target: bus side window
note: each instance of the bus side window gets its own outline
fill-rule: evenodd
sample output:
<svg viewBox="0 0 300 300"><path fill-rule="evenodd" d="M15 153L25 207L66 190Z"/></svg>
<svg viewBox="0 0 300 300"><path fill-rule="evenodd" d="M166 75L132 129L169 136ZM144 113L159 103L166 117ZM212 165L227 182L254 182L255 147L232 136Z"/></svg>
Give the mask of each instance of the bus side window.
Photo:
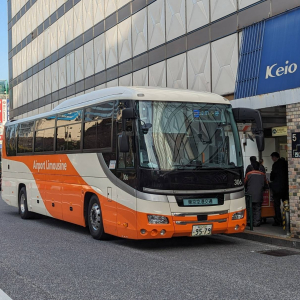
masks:
<svg viewBox="0 0 300 300"><path fill-rule="evenodd" d="M19 124L18 123L18 128L17 133L18 131L17 140L17 153L28 153L33 152L33 135L34 127L33 129L34 121L29 121L31 122L27 122Z"/></svg>
<svg viewBox="0 0 300 300"><path fill-rule="evenodd" d="M5 138L6 144L6 152L7 156L15 156L16 154L16 126L14 125L10 126L9 125L6 129L5 135L6 139Z"/></svg>

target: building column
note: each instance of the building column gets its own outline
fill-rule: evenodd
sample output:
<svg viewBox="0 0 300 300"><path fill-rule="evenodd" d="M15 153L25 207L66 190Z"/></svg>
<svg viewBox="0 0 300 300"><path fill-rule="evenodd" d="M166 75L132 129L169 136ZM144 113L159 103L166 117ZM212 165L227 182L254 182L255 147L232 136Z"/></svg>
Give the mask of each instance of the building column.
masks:
<svg viewBox="0 0 300 300"><path fill-rule="evenodd" d="M288 153L289 175L289 198L290 208L291 230L291 236L294 238L300 238L300 158L292 158L292 133L300 132L300 102L295 104L291 104L286 106L287 124L288 129L287 134Z"/></svg>

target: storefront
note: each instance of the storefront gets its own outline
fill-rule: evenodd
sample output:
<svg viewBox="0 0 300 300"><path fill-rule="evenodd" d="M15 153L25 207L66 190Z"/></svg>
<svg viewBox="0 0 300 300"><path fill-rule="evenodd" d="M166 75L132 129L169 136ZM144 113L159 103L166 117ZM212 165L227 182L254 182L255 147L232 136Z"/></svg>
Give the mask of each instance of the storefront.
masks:
<svg viewBox="0 0 300 300"><path fill-rule="evenodd" d="M300 238L300 191L298 175L300 175L300 157L297 157L297 149L293 149L292 140L296 144L300 130L300 33L300 9L296 9L265 21L258 23L243 30L235 97L232 103L234 107L248 107L260 110L264 124L265 142L266 146L264 152L258 153L255 147L255 143L251 141L251 132L243 131L243 148L244 162L246 166L250 163L249 159L251 155L263 159L267 177L270 178L273 162L270 156L272 152L278 152L282 158L288 161L289 169L289 196L290 200L291 236L295 238Z"/></svg>

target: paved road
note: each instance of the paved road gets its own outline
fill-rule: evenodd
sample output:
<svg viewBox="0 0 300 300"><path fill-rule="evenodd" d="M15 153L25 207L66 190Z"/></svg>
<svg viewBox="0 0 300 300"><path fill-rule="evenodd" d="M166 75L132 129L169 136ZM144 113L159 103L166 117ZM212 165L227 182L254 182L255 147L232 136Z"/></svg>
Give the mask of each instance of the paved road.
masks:
<svg viewBox="0 0 300 300"><path fill-rule="evenodd" d="M281 257L275 257L261 254L256 251L279 248L272 246L225 236L217 236L206 238L181 238L157 241L130 241L117 238L110 241L96 241L92 239L86 229L49 218L37 218L33 220L21 220L16 209L8 206L0 198L0 287L12 300L73 299L152 299L262 299L300 299L300 255Z"/></svg>

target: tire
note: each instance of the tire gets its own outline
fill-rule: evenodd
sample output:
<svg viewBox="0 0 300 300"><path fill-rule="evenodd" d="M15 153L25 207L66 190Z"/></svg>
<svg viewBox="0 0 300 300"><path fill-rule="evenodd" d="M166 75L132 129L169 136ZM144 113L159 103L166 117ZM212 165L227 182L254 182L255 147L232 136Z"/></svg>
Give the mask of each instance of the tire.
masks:
<svg viewBox="0 0 300 300"><path fill-rule="evenodd" d="M26 188L24 187L22 187L19 193L19 199L18 203L19 209L19 213L22 219L29 219L33 217L33 213L28 211L27 198Z"/></svg>
<svg viewBox="0 0 300 300"><path fill-rule="evenodd" d="M88 209L88 216L87 214L88 224L89 230L92 237L97 240L104 240L108 238L108 235L105 233L103 223L101 208L99 200L97 196L93 195L90 200L89 202Z"/></svg>

